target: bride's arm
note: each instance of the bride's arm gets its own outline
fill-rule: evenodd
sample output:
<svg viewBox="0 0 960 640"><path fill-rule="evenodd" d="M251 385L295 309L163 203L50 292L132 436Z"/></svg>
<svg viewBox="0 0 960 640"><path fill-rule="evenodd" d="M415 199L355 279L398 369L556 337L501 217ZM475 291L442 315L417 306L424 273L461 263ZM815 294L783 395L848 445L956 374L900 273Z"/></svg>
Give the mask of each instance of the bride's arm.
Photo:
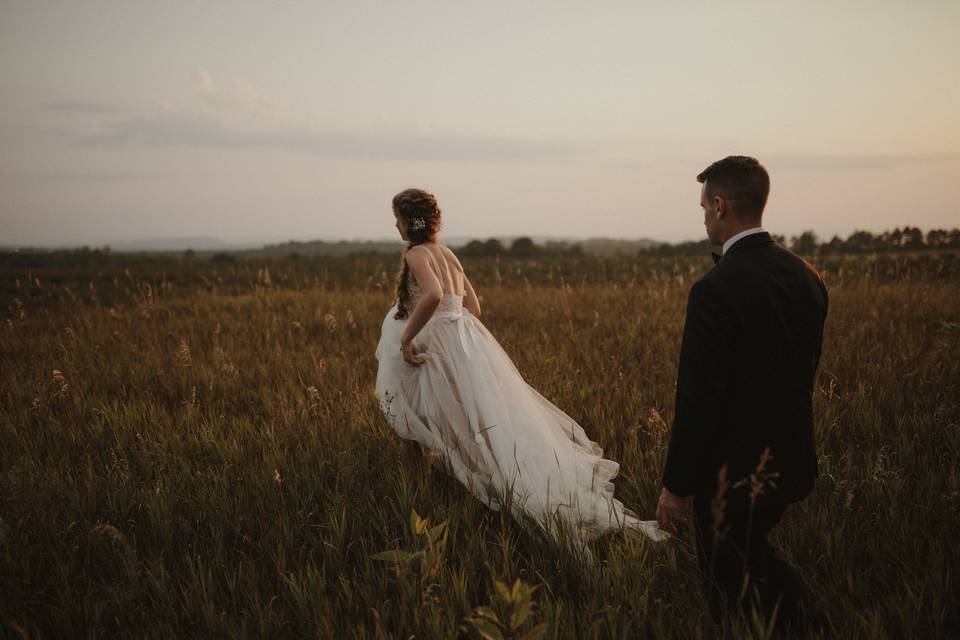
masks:
<svg viewBox="0 0 960 640"><path fill-rule="evenodd" d="M464 289L465 295L463 304L474 316L479 318L481 314L480 304L476 293L472 285L464 273Z"/></svg>
<svg viewBox="0 0 960 640"><path fill-rule="evenodd" d="M413 340L437 309L442 298L442 288L439 280L428 262L428 255L426 250L415 247L407 251L405 259L409 267L421 289L422 295L417 305L410 315L401 337L401 345L406 353Z"/></svg>

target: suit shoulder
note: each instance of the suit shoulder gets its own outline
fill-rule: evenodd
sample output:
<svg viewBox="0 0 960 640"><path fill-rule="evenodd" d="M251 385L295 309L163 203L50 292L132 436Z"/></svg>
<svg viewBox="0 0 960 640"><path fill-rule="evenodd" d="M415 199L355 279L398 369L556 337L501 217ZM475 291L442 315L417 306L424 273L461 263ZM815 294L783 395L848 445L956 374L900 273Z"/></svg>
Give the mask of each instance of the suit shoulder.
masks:
<svg viewBox="0 0 960 640"><path fill-rule="evenodd" d="M690 303L697 304L705 304L723 307L728 306L726 301L730 296L730 292L725 281L722 273L719 273L718 265L694 282L689 292L688 299Z"/></svg>
<svg viewBox="0 0 960 640"><path fill-rule="evenodd" d="M811 281L816 283L822 293L825 303L828 298L828 294L825 282L819 271L813 264L803 257L783 247L780 247L784 254L795 264L798 271L803 273Z"/></svg>
<svg viewBox="0 0 960 640"><path fill-rule="evenodd" d="M801 258L805 267L812 276L822 283L823 281L822 277L818 269L811 263L805 259Z"/></svg>
<svg viewBox="0 0 960 640"><path fill-rule="evenodd" d="M789 252L802 266L805 271L825 288L825 285L818 269L810 262L801 256L792 252Z"/></svg>
<svg viewBox="0 0 960 640"><path fill-rule="evenodd" d="M777 253L787 259L799 264L809 265L809 262L799 254L779 243L773 243L772 246Z"/></svg>

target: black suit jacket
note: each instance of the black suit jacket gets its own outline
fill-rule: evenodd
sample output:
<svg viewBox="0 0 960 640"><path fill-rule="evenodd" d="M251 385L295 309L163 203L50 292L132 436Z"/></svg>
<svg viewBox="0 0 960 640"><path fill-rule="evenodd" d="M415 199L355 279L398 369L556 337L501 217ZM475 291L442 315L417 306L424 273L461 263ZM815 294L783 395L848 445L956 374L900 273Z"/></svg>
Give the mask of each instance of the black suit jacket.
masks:
<svg viewBox="0 0 960 640"><path fill-rule="evenodd" d="M662 484L677 496L713 496L719 470L726 464L728 481L735 482L754 471L765 448L769 446L773 457L766 471L779 474L775 491L786 502L798 501L810 493L817 474L817 458L813 431L812 390L819 361L828 302L827 290L818 273L808 262L776 243L767 232L747 236L731 246L719 262L693 285L689 295L678 372L674 417Z"/></svg>

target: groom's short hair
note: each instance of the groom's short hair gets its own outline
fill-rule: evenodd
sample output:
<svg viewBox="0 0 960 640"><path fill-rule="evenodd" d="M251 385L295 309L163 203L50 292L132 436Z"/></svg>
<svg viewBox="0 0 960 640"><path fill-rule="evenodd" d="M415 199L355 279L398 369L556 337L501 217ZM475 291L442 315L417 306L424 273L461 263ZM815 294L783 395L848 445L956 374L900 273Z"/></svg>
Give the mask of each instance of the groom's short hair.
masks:
<svg viewBox="0 0 960 640"><path fill-rule="evenodd" d="M720 196L730 202L736 214L749 218L761 218L768 196L770 184L769 175L764 167L756 158L745 156L729 156L712 164L697 176L698 182L707 184L707 191L710 196Z"/></svg>

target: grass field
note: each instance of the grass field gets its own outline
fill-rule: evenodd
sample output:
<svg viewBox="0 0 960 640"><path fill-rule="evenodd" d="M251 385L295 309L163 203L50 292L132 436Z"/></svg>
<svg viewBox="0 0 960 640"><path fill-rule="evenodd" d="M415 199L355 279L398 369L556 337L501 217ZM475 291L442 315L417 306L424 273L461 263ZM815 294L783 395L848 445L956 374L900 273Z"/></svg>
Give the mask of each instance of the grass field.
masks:
<svg viewBox="0 0 960 640"><path fill-rule="evenodd" d="M605 538L594 546L600 562L585 567L558 545L527 532L503 513L489 511L388 429L372 393L380 324L391 302L395 258L369 257L223 264L186 260L147 263L113 256L97 264L23 265L12 259L0 265L0 361L0 621L9 637L453 637L502 624L508 637L589 638L671 638L743 636L744 626L712 627L692 551L682 540L656 550L637 539ZM821 474L812 496L787 512L773 538L803 570L839 638L960 637L960 266L957 254L840 257L821 263L832 296L814 408ZM691 283L710 265L707 259L558 259L466 262L485 306L483 319L531 384L577 420L621 467L616 495L644 517L653 518L668 430L685 302ZM399 564L375 556L389 549L421 554Z"/></svg>

